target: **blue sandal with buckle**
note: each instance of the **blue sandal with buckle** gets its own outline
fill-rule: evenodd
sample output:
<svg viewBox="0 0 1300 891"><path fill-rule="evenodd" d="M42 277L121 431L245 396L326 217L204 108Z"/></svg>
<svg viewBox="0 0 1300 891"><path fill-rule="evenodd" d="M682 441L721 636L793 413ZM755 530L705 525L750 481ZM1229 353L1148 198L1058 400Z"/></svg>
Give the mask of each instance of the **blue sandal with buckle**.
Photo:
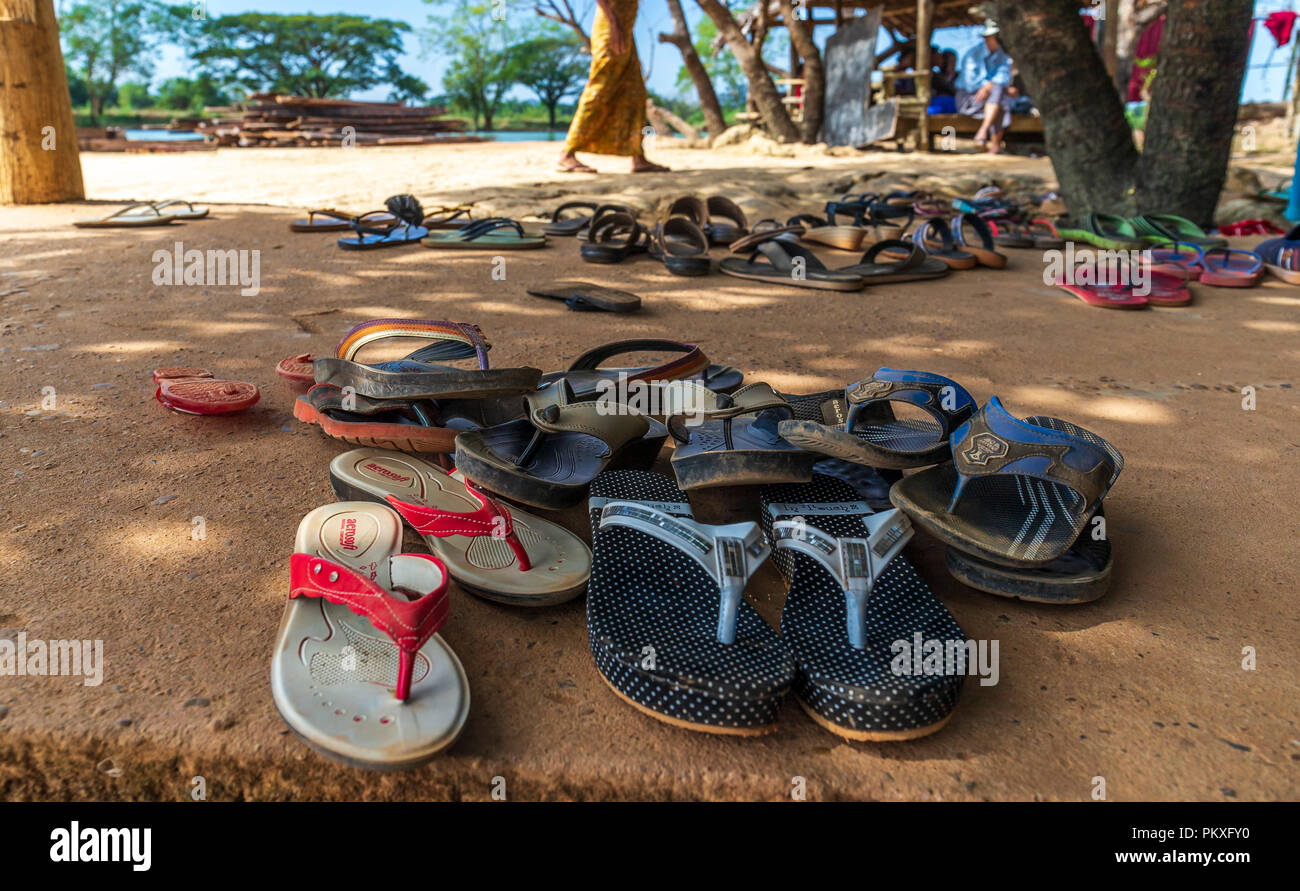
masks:
<svg viewBox="0 0 1300 891"><path fill-rule="evenodd" d="M1071 423L1048 417L1016 419L994 397L973 417L950 435L953 461L909 475L891 487L890 500L922 528L956 548L999 565L1034 566L1051 563L1064 555L1074 544L1122 469L1123 459L1117 449L1099 436Z"/></svg>
<svg viewBox="0 0 1300 891"><path fill-rule="evenodd" d="M926 372L879 368L871 378L856 383L844 389L849 412L842 426L827 425L808 420L794 419L781 422L777 430L783 439L805 449L871 467L901 469L925 466L948 460L950 456L949 435L975 413L976 403L964 387L943 376ZM928 414L930 418L896 417L891 403L912 405Z"/></svg>

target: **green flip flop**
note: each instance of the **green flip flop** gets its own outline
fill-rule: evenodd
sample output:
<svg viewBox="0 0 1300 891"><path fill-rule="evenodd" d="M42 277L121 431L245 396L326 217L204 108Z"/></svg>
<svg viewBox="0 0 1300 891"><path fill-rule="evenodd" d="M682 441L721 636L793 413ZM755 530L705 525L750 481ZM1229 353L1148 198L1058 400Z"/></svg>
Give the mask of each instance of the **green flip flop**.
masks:
<svg viewBox="0 0 1300 891"><path fill-rule="evenodd" d="M1130 221L1116 215L1091 213L1081 217L1077 225L1067 224L1058 227L1059 236L1068 241L1079 241L1110 250L1141 250L1147 246Z"/></svg>
<svg viewBox="0 0 1300 891"><path fill-rule="evenodd" d="M1229 246L1227 241L1224 237L1210 235L1194 222L1181 216L1169 214L1148 214L1130 218L1128 221L1144 241L1157 244L1171 241L1176 242L1195 244L1205 249Z"/></svg>

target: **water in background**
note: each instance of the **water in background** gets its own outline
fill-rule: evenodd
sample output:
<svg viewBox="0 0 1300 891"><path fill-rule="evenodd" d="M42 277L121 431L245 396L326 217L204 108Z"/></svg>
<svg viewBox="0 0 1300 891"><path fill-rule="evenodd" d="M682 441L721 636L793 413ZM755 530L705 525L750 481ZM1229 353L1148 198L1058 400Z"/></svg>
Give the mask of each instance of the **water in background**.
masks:
<svg viewBox="0 0 1300 891"><path fill-rule="evenodd" d="M196 141L204 139L201 134L191 131L180 131L144 129L125 129L124 134L128 141Z"/></svg>
<svg viewBox="0 0 1300 891"><path fill-rule="evenodd" d="M527 141L559 141L564 139L567 133L567 128L549 131L467 131L469 135L481 136L496 141L520 142Z"/></svg>

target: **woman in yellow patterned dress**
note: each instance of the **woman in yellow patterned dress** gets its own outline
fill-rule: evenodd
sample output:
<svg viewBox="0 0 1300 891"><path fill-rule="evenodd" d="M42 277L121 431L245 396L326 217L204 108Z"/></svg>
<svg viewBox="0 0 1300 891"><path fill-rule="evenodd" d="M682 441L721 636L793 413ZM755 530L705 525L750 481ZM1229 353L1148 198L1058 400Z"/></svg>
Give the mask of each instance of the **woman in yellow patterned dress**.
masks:
<svg viewBox="0 0 1300 891"><path fill-rule="evenodd" d="M646 89L633 37L633 31L639 0L597 0L598 6L591 34L592 63L588 81L580 98L558 165L559 171L593 173L597 171L578 160L575 153L581 151L603 154L631 156L631 172L662 172L668 169L650 162L644 156L643 140L646 123Z"/></svg>

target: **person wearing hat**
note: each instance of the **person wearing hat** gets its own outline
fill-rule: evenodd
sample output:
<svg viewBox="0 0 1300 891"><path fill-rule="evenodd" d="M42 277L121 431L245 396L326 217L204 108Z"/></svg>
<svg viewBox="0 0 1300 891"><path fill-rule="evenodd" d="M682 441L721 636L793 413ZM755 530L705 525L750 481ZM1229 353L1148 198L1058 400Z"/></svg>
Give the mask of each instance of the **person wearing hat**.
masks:
<svg viewBox="0 0 1300 891"><path fill-rule="evenodd" d="M956 101L958 113L980 119L982 123L974 138L979 145L987 144L989 153L996 154L1002 151L1002 135L1011 122L1011 105L1017 91L1013 85L1012 61L1000 44L998 23L990 19L986 21L982 34L983 40L968 51L963 58L958 75Z"/></svg>

